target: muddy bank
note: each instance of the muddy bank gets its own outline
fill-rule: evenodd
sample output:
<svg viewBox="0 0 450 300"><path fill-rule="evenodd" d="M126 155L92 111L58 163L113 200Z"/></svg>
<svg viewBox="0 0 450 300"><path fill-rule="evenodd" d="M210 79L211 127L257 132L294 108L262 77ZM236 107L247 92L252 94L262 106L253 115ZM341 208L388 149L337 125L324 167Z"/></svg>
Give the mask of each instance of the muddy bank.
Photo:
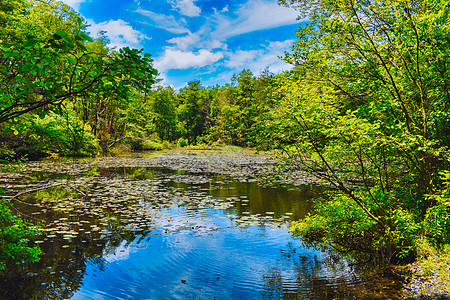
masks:
<svg viewBox="0 0 450 300"><path fill-rule="evenodd" d="M408 265L402 271L405 277L405 282L403 290L406 299L438 300L439 299L450 299L450 271L449 258L445 256L432 256L425 260Z"/></svg>

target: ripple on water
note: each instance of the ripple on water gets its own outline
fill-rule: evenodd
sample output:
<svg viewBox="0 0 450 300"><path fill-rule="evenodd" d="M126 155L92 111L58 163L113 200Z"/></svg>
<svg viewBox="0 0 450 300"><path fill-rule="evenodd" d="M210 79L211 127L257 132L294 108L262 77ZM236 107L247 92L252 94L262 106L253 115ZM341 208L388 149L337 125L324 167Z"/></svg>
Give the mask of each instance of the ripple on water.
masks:
<svg viewBox="0 0 450 300"><path fill-rule="evenodd" d="M287 218L296 219L303 217L310 209L313 201L307 201L318 194L311 185L302 190L292 189L265 188L248 178L267 165L264 158L245 155L241 157L221 155L208 158L208 154L196 155L170 154L157 160L136 157L107 159L93 161L47 165L45 174L34 177L33 182L38 185L52 178L56 182L66 182L67 175L59 176L70 169L71 184L87 192L88 196L84 198L72 190L61 199L50 193L40 200L47 208L48 213L41 213L41 208L29 211L44 220L48 219L46 235L42 237L41 244L49 254L42 260L51 265L61 256L76 262L76 276L67 271L63 278L67 282L81 281L72 285L73 299L250 299L305 298L309 299L352 298L351 290L364 288L365 284L345 261L330 254L305 247L299 239L292 239L284 224ZM49 287L58 283L55 272L36 274ZM74 235L78 236L65 241L64 235ZM63 298L54 290L55 298ZM68 267L61 263L58 268ZM244 178L241 182L235 178Z"/></svg>
<svg viewBox="0 0 450 300"><path fill-rule="evenodd" d="M258 298L265 293L304 293L311 294L316 286L322 284L320 274L324 272L319 265L323 259L318 251L303 248L300 241L291 239L289 233L284 229L262 226L248 226L244 228L237 227L232 220L220 218L221 214L213 215L211 211L206 210L194 216L189 212L181 215L178 209L175 217L183 221L183 217L200 218L207 229L212 223L221 230L197 234L192 231L173 231L169 234L161 234L142 241L139 248L133 248L131 244L121 244L122 250L104 258L109 262L107 273L103 278L109 278L107 292L109 298L126 296L133 297L184 299L187 295L209 299L215 297L219 299L234 298ZM85 290L98 291L97 285L105 285L104 281L89 275L89 270L83 287L77 295L87 295ZM304 274L314 274L318 276L306 281L300 280ZM172 218L171 225L176 224ZM123 289L124 284L127 288Z"/></svg>

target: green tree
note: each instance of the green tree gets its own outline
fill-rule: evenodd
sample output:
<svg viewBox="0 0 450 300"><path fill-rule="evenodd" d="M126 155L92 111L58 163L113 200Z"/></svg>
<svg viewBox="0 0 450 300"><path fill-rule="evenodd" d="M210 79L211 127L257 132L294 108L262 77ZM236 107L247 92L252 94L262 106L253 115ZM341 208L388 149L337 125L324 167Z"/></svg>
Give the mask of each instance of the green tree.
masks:
<svg viewBox="0 0 450 300"><path fill-rule="evenodd" d="M396 259L412 255L419 236L427 235L422 221L437 202L428 196L439 193L441 186L439 171L447 169L448 125L448 59L449 9L445 2L371 1L328 0L324 1L279 1L283 4L309 8L311 13L311 21L300 28L291 53L287 53L285 59L297 66L296 74L285 78L279 92L282 96L279 109L274 114L260 140L270 141L265 145L283 150L288 165L307 169L341 191L317 206L317 213L294 226L297 233L303 235L306 239L335 247L342 251L357 250L385 260Z"/></svg>
<svg viewBox="0 0 450 300"><path fill-rule="evenodd" d="M155 91L153 92L150 101L151 110L152 114L152 122L155 128L155 131L161 139L169 141L173 141L179 138L180 132L180 125L176 113L176 102L175 91L170 87L160 87Z"/></svg>
<svg viewBox="0 0 450 300"><path fill-rule="evenodd" d="M266 69L257 77L249 70L244 70L231 78L231 84L227 84L218 91L218 103L214 105L215 110L218 111L215 117L215 126L220 134L220 138L227 143L244 146L248 145L251 141L252 128L261 122L264 114L271 110L273 103L271 99L271 94L273 75Z"/></svg>
<svg viewBox="0 0 450 300"><path fill-rule="evenodd" d="M108 121L110 124L116 119L118 107L124 106L136 92L148 94L158 72L153 67L151 56L142 50L123 48L113 52L101 41L94 41L86 34L84 20L68 6L58 1L37 1L15 0L0 2L0 124L3 129L13 129L14 134L19 134L18 129L26 130L25 116L34 121L31 126L34 131L28 130L29 136L39 133L41 137L51 139L54 147L57 151L78 154L91 151L92 147L84 147L90 142L84 126L91 120L92 112L97 100L107 101ZM32 262L38 260L39 248L29 247L28 243L36 233L35 229L22 222L19 216L12 214L6 202L0 201L0 269L27 261ZM65 121L63 126L54 122L61 118ZM60 108L64 105L74 110L68 111ZM40 118L33 118L32 114L38 114Z"/></svg>
<svg viewBox="0 0 450 300"><path fill-rule="evenodd" d="M56 112L49 112L42 118L36 115L26 122L27 129L21 137L32 143L33 150L41 152L49 151L53 153L57 153L61 155L74 156L94 156L97 152L97 141L91 132L89 127L77 114L70 102L68 104L56 110Z"/></svg>
<svg viewBox="0 0 450 300"><path fill-rule="evenodd" d="M206 127L205 125L206 121L209 117L210 109L210 98L205 88L201 86L200 81L192 81L185 87L181 89L177 96L177 98L180 104L177 109L177 112L179 119L183 124L186 131L185 136L191 144L196 143L197 137L201 136L205 131Z"/></svg>
<svg viewBox="0 0 450 300"><path fill-rule="evenodd" d="M85 32L84 20L69 7L58 1L37 2L17 1L6 7L11 14L7 16L2 15L0 21L5 25L4 30L0 32L0 92L2 99L0 106L0 123L14 119L26 113L68 100L72 100L90 93L103 94L115 94L115 98L124 99L131 89L138 89L143 92L148 92L151 86L155 82L154 77L157 73L152 67L152 60L149 54L142 55L142 50L123 48L116 51L105 50L104 46L96 44Z"/></svg>

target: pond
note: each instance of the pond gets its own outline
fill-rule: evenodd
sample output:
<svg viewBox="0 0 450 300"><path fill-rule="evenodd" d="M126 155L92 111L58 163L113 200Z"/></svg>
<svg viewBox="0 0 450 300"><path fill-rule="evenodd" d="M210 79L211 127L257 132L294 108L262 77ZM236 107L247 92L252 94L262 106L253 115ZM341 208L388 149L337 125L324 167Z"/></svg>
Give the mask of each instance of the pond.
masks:
<svg viewBox="0 0 450 300"><path fill-rule="evenodd" d="M22 173L2 174L1 180L7 182L7 195L14 195L15 191L28 189L31 193L24 193L13 205L30 221L41 224L45 231L36 241L44 252L41 261L25 272L3 276L0 287L0 299L331 299L392 299L400 297L398 282L387 276L368 273L350 261L330 251L321 251L305 246L300 239L291 237L288 229L290 221L302 218L312 209L315 199L323 194L328 188L317 184L310 175L299 172L290 175L284 187L269 186L266 181L271 177L264 172L275 162L252 152L187 151L168 151L152 153L139 153L111 158L29 162Z"/></svg>

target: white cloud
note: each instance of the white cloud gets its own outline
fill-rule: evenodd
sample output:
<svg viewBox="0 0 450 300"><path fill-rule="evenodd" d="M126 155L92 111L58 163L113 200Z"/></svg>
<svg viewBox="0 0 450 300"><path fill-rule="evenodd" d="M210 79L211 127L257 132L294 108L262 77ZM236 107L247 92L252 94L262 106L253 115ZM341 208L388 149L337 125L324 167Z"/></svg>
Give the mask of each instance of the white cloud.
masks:
<svg viewBox="0 0 450 300"><path fill-rule="evenodd" d="M79 10L80 4L84 2L86 2L86 0L60 0L64 3L70 6L76 10Z"/></svg>
<svg viewBox="0 0 450 300"><path fill-rule="evenodd" d="M190 46L199 42L200 40L200 38L198 34L192 34L190 31L187 36L173 38L167 41L167 42L175 44L178 49L185 50Z"/></svg>
<svg viewBox="0 0 450 300"><path fill-rule="evenodd" d="M176 34L181 34L189 32L186 26L186 21L183 19L177 19L173 16L153 13L153 12L139 8L134 12L136 12L151 19L153 22L153 26L163 29Z"/></svg>
<svg viewBox="0 0 450 300"><path fill-rule="evenodd" d="M171 0L172 7L177 8L181 14L189 17L193 17L200 16L201 10L201 9L194 4L194 0L173 0L172 2Z"/></svg>
<svg viewBox="0 0 450 300"><path fill-rule="evenodd" d="M206 49L210 50L215 49L227 50L227 46L224 42L231 37L255 31L274 28L285 25L296 24L300 22L297 18L297 13L294 9L278 6L275 1L259 0L249 0L238 8L235 12L230 13L227 5L219 13L216 9L213 15L209 16L207 22L196 32L192 33L188 30L183 28L188 35L181 37L172 38L167 42L175 44L178 49L185 50Z"/></svg>
<svg viewBox="0 0 450 300"><path fill-rule="evenodd" d="M169 48L165 50L165 52L163 56L155 60L155 67L158 71L163 72L167 70L174 69L187 69L193 67L203 67L214 63L223 58L223 54L221 52L217 53L214 53L205 49L200 49L197 53L191 52L186 52Z"/></svg>
<svg viewBox="0 0 450 300"><path fill-rule="evenodd" d="M88 19L87 21L91 26L87 28L93 37L98 37L100 31L107 31L106 35L110 40L110 46L120 48L127 46L134 47L141 47L142 40L149 39L145 35L140 32L136 30L128 23L120 19L118 20L111 20L106 22L98 23L98 24L93 21Z"/></svg>
<svg viewBox="0 0 450 300"><path fill-rule="evenodd" d="M217 40L213 40L209 42L209 45L211 49L218 49L218 48L226 50L228 46L226 46L228 45Z"/></svg>
<svg viewBox="0 0 450 300"><path fill-rule="evenodd" d="M237 51L228 53L227 57L227 61L225 62L225 66L229 68L236 69L244 68L244 67L249 65L249 64L254 62L258 57L262 55L263 50L253 50L247 51L239 50Z"/></svg>
<svg viewBox="0 0 450 300"><path fill-rule="evenodd" d="M221 37L224 39L242 34L261 30L274 28L285 25L297 24L301 21L297 20L298 12L293 9L279 6L275 1L251 0L242 5L236 12L237 18L231 19L228 17L217 13L215 21L217 28L212 34L215 36Z"/></svg>
<svg viewBox="0 0 450 300"><path fill-rule="evenodd" d="M149 23L153 26L164 29L172 33L178 34L178 36L172 36L166 41L171 45L165 47L164 51L160 56L155 58L154 67L168 80L172 75L168 72L175 69L182 70L192 68L203 68L192 73L199 77L199 71L213 73L219 69L223 71L222 75L228 72L225 68L232 74L248 68L256 75L267 66L273 72L277 73L292 67L278 58L292 44L292 40L280 42L266 43L260 47L252 44L251 50L244 49L228 50L227 39L247 33L300 23L301 21L297 20L298 12L294 9L278 6L275 0L249 0L232 11L231 6L226 6L220 10L215 9L213 14L205 16L205 23L196 31L191 31L189 27L191 19L176 18L170 15L159 14L139 8L135 11L149 18ZM187 17L197 15L194 5L196 0L166 0ZM181 9L182 2L187 6ZM194 8L189 12L188 7Z"/></svg>
<svg viewBox="0 0 450 300"><path fill-rule="evenodd" d="M292 65L286 63L279 58L288 48L293 42L293 39L280 42L272 42L258 50L252 50L246 51L240 50L233 52L229 52L225 53L226 59L224 63L225 66L236 71L239 71L243 69L250 69L254 74L258 74L262 70L267 67L273 72L276 73L292 68Z"/></svg>

